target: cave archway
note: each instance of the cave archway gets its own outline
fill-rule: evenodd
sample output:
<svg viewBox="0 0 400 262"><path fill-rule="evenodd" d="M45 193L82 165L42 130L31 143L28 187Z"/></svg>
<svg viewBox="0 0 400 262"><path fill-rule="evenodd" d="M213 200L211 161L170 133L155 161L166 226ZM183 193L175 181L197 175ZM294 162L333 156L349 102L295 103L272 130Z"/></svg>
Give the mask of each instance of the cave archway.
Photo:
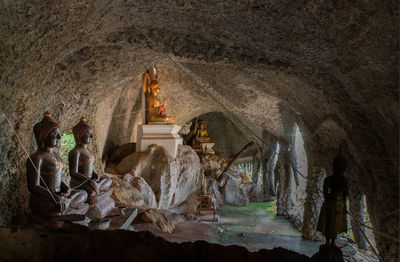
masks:
<svg viewBox="0 0 400 262"><path fill-rule="evenodd" d="M356 166L351 174L352 184L359 183L366 196L379 252L387 260L397 259L398 217L398 103L397 98L398 72L398 5L394 2L373 1L367 2L295 2L265 3L252 2L222 3L179 1L147 4L129 1L96 4L88 1L57 3L44 1L35 5L19 0L0 3L0 18L5 29L1 31L2 46L1 63L0 129L3 135L0 144L0 179L1 225L8 225L22 221L27 211L27 197L25 167L26 151L33 152L35 147L31 129L46 110L50 111L67 134L81 116L86 116L93 126L98 138L93 145L97 160L115 145L135 140L134 129L140 119L138 115L117 120L112 116L132 114L139 99L140 77L145 70L155 65L164 70L165 96L171 99L168 110L182 124L199 115L222 110L221 105L249 126L256 125L287 144L292 123L298 123L304 133L305 144L309 165L308 177L312 179L330 172L331 155L337 148L331 139L344 138L347 148L347 156ZM310 228L305 235L311 238L314 234ZM318 213L315 207L310 207L311 213ZM280 146L281 152L286 150L284 146ZM10 120L10 127L4 116Z"/></svg>

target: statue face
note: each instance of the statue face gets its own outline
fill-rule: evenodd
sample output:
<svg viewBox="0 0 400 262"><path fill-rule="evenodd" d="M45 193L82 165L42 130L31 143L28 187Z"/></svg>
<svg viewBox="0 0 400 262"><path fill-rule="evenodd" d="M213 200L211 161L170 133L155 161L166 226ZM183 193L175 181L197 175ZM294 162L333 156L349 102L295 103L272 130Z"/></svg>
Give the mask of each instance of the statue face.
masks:
<svg viewBox="0 0 400 262"><path fill-rule="evenodd" d="M88 129L85 133L81 138L81 143L84 144L89 144L91 141L93 137L93 131L92 129Z"/></svg>
<svg viewBox="0 0 400 262"><path fill-rule="evenodd" d="M156 86L152 88L152 93L155 97L160 91L160 87L158 86Z"/></svg>
<svg viewBox="0 0 400 262"><path fill-rule="evenodd" d="M45 142L45 147L56 147L57 145L58 140L62 139L61 138L60 132L60 128L54 128L47 136L45 139L44 144Z"/></svg>

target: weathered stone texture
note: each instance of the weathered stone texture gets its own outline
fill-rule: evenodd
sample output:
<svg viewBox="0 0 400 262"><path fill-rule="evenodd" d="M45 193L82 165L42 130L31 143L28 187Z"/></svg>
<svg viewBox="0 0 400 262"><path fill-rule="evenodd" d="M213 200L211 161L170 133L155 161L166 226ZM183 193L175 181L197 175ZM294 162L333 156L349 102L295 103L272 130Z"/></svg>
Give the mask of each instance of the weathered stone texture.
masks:
<svg viewBox="0 0 400 262"><path fill-rule="evenodd" d="M303 125L306 136L307 150L311 150L316 131L321 127L330 129L333 121L342 131L343 135L333 132L331 138L339 137L345 140L356 163L362 169L357 180L365 180L365 193L375 228L398 239L398 215L379 218L398 209L399 190L398 185L398 118L398 3L394 1L281 1L277 2L247 1L143 1L119 0L111 2L73 0L64 2L15 0L11 1L0 1L0 110L9 117L23 147L19 143L8 125L0 115L0 188L1 224L18 223L27 211L27 194L24 163L27 156L23 148L34 152L32 127L40 118L44 111L49 110L60 124L64 133L70 133L71 127L83 115L94 128L93 151L97 158L96 166L100 173L102 168L101 159L117 145L135 141L135 125L141 122L140 105L140 90L142 73L151 66L158 65L161 78L161 98L169 97L167 110L181 125L201 114L227 109L252 129L264 129L278 138L290 142L285 132L282 108L286 109ZM390 259L397 255L398 246L381 235L376 235L377 245L383 256Z"/></svg>
<svg viewBox="0 0 400 262"><path fill-rule="evenodd" d="M319 215L324 199L322 189L324 180L326 176L325 170L319 167L311 167L308 177L308 181L306 189L306 200L304 208L304 221L302 229L303 235L305 238L316 241L320 241L323 240L322 234L316 231Z"/></svg>
<svg viewBox="0 0 400 262"><path fill-rule="evenodd" d="M245 185L241 182L241 178L231 173L234 171L230 171L223 174L224 178L223 179L222 185L220 185L221 189L220 190L224 197L224 199L225 203L233 205L242 206L246 206L249 204L249 200Z"/></svg>
<svg viewBox="0 0 400 262"><path fill-rule="evenodd" d="M200 162L199 158L193 149L188 146L179 145L177 155L174 160L164 148L156 145L150 145L146 151L142 152L136 152L123 159L117 166L117 170L121 175L129 173L135 176L139 176L143 178L153 191L156 197L158 208L164 209L176 206L182 203L193 193L199 189L201 181L200 172Z"/></svg>

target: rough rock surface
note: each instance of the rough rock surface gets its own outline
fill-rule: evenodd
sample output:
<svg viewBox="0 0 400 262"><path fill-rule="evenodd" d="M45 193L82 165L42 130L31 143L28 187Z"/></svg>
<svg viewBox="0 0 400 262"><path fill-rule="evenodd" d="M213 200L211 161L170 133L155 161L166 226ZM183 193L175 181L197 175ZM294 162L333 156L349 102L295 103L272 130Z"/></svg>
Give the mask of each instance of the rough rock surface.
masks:
<svg viewBox="0 0 400 262"><path fill-rule="evenodd" d="M117 205L119 206L132 207L143 206L145 202L142 197L142 195L139 190L135 188L128 182L119 178L115 177L113 177L113 185L112 183L113 192L112 197Z"/></svg>
<svg viewBox="0 0 400 262"><path fill-rule="evenodd" d="M218 178L226 167L228 163L228 159L222 155L216 154L213 155L201 156L201 159L200 159L203 170L205 175L208 180L214 180Z"/></svg>
<svg viewBox="0 0 400 262"><path fill-rule="evenodd" d="M224 197L220 190L221 190L220 185L221 184L216 181L212 184L212 191L214 192L216 200L215 205L216 203L216 209L219 209L225 202Z"/></svg>
<svg viewBox="0 0 400 262"><path fill-rule="evenodd" d="M119 146L114 150L108 160L108 162L113 163L119 163L122 159L136 151L136 143L128 143Z"/></svg>
<svg viewBox="0 0 400 262"><path fill-rule="evenodd" d="M194 193L195 194L191 194L187 199L187 200L178 206L171 209L170 210L177 213L182 214L188 215L189 214L196 214L196 209L200 202L199 203L199 198L198 194Z"/></svg>
<svg viewBox="0 0 400 262"><path fill-rule="evenodd" d="M224 178L224 182L220 185L221 187L221 193L223 194L225 202L229 204L240 206L247 206L249 202L249 201L245 186L244 186L239 177L232 175L227 172L223 174Z"/></svg>
<svg viewBox="0 0 400 262"><path fill-rule="evenodd" d="M283 130L284 123L288 121L282 111L287 110L303 128L308 152L320 147L314 141L313 133L321 127L324 131L335 125L341 129L331 129L330 138L342 137L348 145L352 156L361 170L356 179L362 186L374 228L394 238L398 239L398 215L384 216L398 209L399 189L398 91L398 20L399 10L397 1L227 1L219 2L206 0L192 1L124 1L102 2L70 0L58 3L48 0L37 2L17 0L0 2L0 47L0 107L1 111L0 130L0 224L20 223L28 209L25 170L26 149L31 152L35 150L32 125L39 121L43 112L49 110L61 124L63 133L70 133L73 125L84 114L96 132L92 150L98 160L116 146L135 140L137 124L141 122L141 85L143 72L152 65L157 65L162 78L162 96L169 98L167 111L181 124L202 114L215 111L231 112L250 128L256 126L287 142L291 139ZM387 260L397 260L398 245L382 235L376 234L376 242L381 255ZM11 127L3 117L3 113L11 120ZM100 171L101 161L94 163Z"/></svg>
<svg viewBox="0 0 400 262"><path fill-rule="evenodd" d="M253 186L252 184L253 189L250 195L248 195L251 202L264 202L265 197L264 196L264 191L262 187L261 186L257 186L253 184Z"/></svg>
<svg viewBox="0 0 400 262"><path fill-rule="evenodd" d="M204 241L177 243L169 242L148 232L134 232L121 230L109 231L82 230L82 227L72 226L62 230L50 230L39 227L19 228L0 228L0 235L3 239L7 239L0 247L2 259L10 261L43 261L47 260L56 261L131 261L134 257L139 257L146 261L222 261L221 258L227 261L276 261L289 262L293 261L306 262L310 260L306 256L281 248L276 248L272 250L261 250L257 252L249 252L245 247L235 246L226 246L208 243Z"/></svg>
<svg viewBox="0 0 400 262"><path fill-rule="evenodd" d="M304 212L304 223L302 229L303 235L308 239L316 241L324 241L324 238L320 232L316 231L320 210L322 206L323 200L323 195L322 190L324 178L326 177L326 173L324 169L314 167L308 177L309 179L306 190L307 196Z"/></svg>
<svg viewBox="0 0 400 262"><path fill-rule="evenodd" d="M128 172L135 176L139 176L143 178L155 193L159 209L164 209L176 206L184 202L190 195L198 190L201 184L200 169L200 162L198 157L191 147L179 145L176 159L171 158L164 148L156 145L150 145L146 151L142 152L136 152L126 157L118 164L117 169L121 175Z"/></svg>
<svg viewBox="0 0 400 262"><path fill-rule="evenodd" d="M253 183L249 182L244 182L243 184L242 182L242 187L245 191L249 199L250 199L255 189L255 185Z"/></svg>
<svg viewBox="0 0 400 262"><path fill-rule="evenodd" d="M142 221L149 223L152 223L160 228L163 232L172 233L175 227L175 224L179 223L184 222L184 218L176 213L172 213L166 210L152 209L147 209L142 213L140 217Z"/></svg>
<svg viewBox="0 0 400 262"><path fill-rule="evenodd" d="M351 257L355 256L357 254L357 250L351 246L349 245L347 245L343 247L342 246L341 250L344 256Z"/></svg>
<svg viewBox="0 0 400 262"><path fill-rule="evenodd" d="M157 207L157 203L155 195L152 189L151 188L142 177L141 177L135 176L137 177L133 177L131 182L130 183L132 186L138 190L143 200L145 205L149 207Z"/></svg>
<svg viewBox="0 0 400 262"><path fill-rule="evenodd" d="M213 150L218 154L229 157L236 153L240 150L251 140L245 127L233 119L231 115L221 112L212 112L199 116L199 119L205 121L207 125L208 136L210 137L211 141L215 143Z"/></svg>
<svg viewBox="0 0 400 262"><path fill-rule="evenodd" d="M348 242L347 238L342 237L338 237L335 241L335 245L339 248L342 248L348 244Z"/></svg>

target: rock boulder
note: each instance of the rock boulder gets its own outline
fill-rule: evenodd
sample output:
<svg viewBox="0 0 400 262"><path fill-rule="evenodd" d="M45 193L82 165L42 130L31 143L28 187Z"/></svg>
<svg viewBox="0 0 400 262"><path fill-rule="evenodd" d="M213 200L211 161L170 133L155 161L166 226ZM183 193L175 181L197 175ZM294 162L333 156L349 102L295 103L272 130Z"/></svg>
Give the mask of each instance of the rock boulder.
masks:
<svg viewBox="0 0 400 262"><path fill-rule="evenodd" d="M141 193L128 182L124 180L117 177L112 178L113 182L112 187L113 188L113 192L112 197L117 205L120 206L132 207L143 206L144 204Z"/></svg>
<svg viewBox="0 0 400 262"><path fill-rule="evenodd" d="M226 203L239 206L247 206L249 202L249 200L247 194L246 189L241 181L242 180L238 177L227 172L223 174L224 176L223 181L221 184L221 192L223 195Z"/></svg>
<svg viewBox="0 0 400 262"><path fill-rule="evenodd" d="M172 209L171 210L171 211L176 212L180 214L186 214L184 215L192 214L196 214L197 207L199 204L199 198L198 194L194 193L195 194L191 194L187 199L187 200L178 206Z"/></svg>
<svg viewBox="0 0 400 262"><path fill-rule="evenodd" d="M137 189L140 193L145 205L149 207L157 207L157 203L155 195L152 189L151 188L142 177L141 177L135 176L137 177L133 177L131 182L130 183L133 187Z"/></svg>
<svg viewBox="0 0 400 262"><path fill-rule="evenodd" d="M165 209L177 206L185 201L189 196L200 188L201 182L200 161L194 150L190 146L179 145L177 155L175 159L169 156L168 152L162 147L155 145L150 145L146 151L142 152L136 152L126 157L118 164L117 169L118 173L122 175L129 173L135 176L142 177L151 188L155 194L159 209Z"/></svg>
<svg viewBox="0 0 400 262"><path fill-rule="evenodd" d="M113 152L110 157L108 161L111 163L118 163L127 156L135 152L136 147L136 143L126 143L128 144L123 144L117 147Z"/></svg>
<svg viewBox="0 0 400 262"><path fill-rule="evenodd" d="M166 210L148 209L142 213L140 217L142 221L149 223L152 223L160 228L163 232L172 233L175 228L176 223L177 224L185 221L185 219L181 216L175 213L172 213Z"/></svg>

